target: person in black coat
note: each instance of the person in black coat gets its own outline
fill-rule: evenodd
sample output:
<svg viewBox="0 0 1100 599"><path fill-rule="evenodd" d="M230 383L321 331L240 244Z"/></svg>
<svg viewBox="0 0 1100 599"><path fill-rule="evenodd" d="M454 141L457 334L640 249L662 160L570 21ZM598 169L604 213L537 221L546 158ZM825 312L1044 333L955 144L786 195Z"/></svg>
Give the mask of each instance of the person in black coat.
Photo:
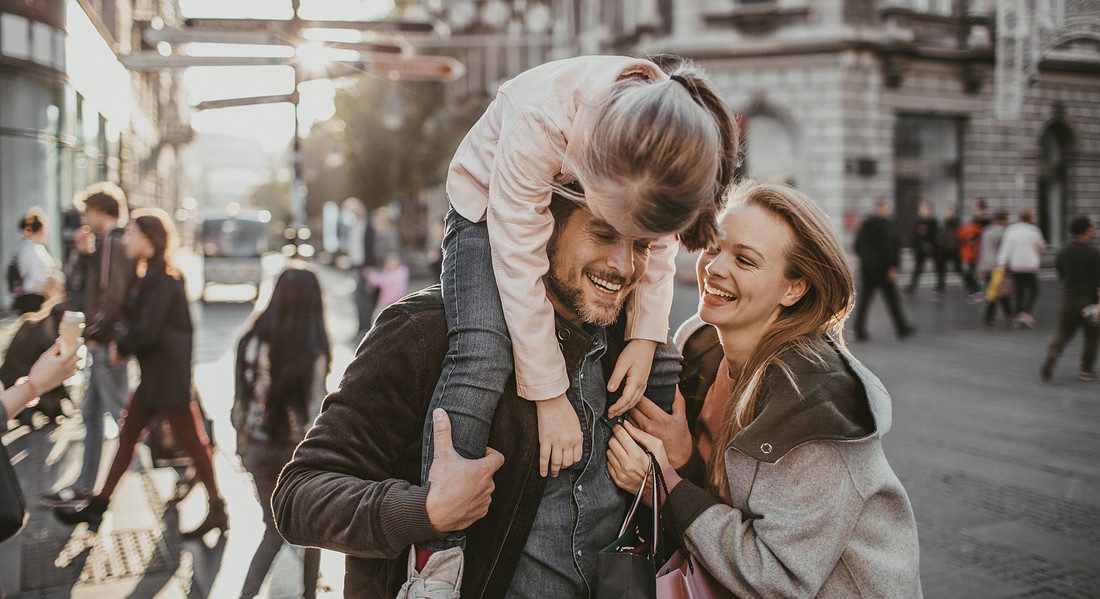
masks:
<svg viewBox="0 0 1100 599"><path fill-rule="evenodd" d="M926 261L931 260L935 265L938 258L938 223L935 217L931 203L926 200L921 200L918 210L919 217L913 228L911 236L911 245L915 263L910 282L906 291L914 294L920 278L923 273Z"/></svg>
<svg viewBox="0 0 1100 599"><path fill-rule="evenodd" d="M186 537L200 537L212 529L227 530L228 524L224 501L219 492L214 478L210 443L205 433L200 410L192 390L192 364L193 330L184 282L171 260L171 249L175 244L175 229L166 212L158 209L146 209L135 214L123 237L127 253L138 265L139 274L144 270L123 308L126 325L119 327L117 338L110 348L111 362L122 363L124 357L135 356L141 369L141 382L131 397L120 429L118 450L106 481L100 491L86 503L76 508L64 507L54 509L58 518L67 523L85 522L98 527L115 487L131 463L136 445L150 428L162 417L171 425L174 434L193 461L199 478L205 485L209 498L209 515L195 530L182 534Z"/></svg>
<svg viewBox="0 0 1100 599"><path fill-rule="evenodd" d="M898 337L904 339L915 331L907 322L900 306L896 285L899 264L900 238L896 225L890 217L889 204L884 200L878 200L875 205L875 212L862 223L855 242L856 252L860 260L861 285L855 314L855 331L858 340L867 340L866 319L867 311L876 290L881 288Z"/></svg>

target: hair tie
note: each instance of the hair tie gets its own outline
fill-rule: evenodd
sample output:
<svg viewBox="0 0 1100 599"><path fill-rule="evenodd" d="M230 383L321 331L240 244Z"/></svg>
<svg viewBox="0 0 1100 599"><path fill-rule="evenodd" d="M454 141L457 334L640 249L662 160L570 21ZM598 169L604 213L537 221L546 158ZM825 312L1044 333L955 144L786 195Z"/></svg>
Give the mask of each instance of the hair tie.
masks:
<svg viewBox="0 0 1100 599"><path fill-rule="evenodd" d="M689 93L693 100L702 105L702 100L699 95L699 93L695 85L682 76L677 74L678 75L671 75L670 79L677 82L685 88Z"/></svg>

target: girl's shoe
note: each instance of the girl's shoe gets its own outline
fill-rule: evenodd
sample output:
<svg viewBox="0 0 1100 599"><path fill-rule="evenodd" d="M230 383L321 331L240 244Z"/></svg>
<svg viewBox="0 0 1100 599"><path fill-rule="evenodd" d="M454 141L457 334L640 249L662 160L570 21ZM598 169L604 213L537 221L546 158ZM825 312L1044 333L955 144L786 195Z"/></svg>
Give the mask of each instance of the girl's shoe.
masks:
<svg viewBox="0 0 1100 599"><path fill-rule="evenodd" d="M75 507L57 507L52 510L57 519L67 524L74 525L81 523L86 523L94 530L98 528L108 507L108 499L94 496L85 502Z"/></svg>
<svg viewBox="0 0 1100 599"><path fill-rule="evenodd" d="M210 531L215 529L219 530L221 534L226 534L229 529L228 517L223 499L218 498L216 499L211 499L209 503L208 514L204 521L191 531L181 532L181 538L186 539L197 539L201 538Z"/></svg>

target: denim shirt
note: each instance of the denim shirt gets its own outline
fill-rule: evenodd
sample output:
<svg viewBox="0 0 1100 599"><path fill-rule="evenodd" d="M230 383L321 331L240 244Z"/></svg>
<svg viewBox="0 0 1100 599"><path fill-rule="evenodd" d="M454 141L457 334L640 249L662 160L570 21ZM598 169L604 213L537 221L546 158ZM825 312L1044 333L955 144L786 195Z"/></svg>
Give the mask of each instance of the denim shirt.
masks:
<svg viewBox="0 0 1100 599"><path fill-rule="evenodd" d="M508 592L508 597L548 598L592 597L596 587L596 558L599 551L613 541L618 533L629 498L612 481L607 469L607 445L611 435L611 426L606 417L608 396L606 380L600 360L607 348L605 328L586 325L584 331L593 338L580 364L569 366L569 390L565 393L577 414L584 437L584 452L579 462L561 471L557 477L547 478L541 504Z"/></svg>

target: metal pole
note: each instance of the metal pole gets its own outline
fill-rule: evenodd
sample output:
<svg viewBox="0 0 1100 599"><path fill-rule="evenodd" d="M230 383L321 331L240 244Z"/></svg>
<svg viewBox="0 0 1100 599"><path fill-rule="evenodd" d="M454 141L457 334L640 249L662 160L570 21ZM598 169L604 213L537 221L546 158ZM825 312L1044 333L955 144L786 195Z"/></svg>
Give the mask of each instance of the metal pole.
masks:
<svg viewBox="0 0 1100 599"><path fill-rule="evenodd" d="M306 224L306 199L307 191L303 171L303 162L302 143L300 131L299 102L300 97L299 86L305 78L302 67L296 59L293 63L294 77L294 87L291 94L291 102L294 114L293 145L293 174L291 186L290 224L296 229ZM288 26L288 34L296 49L300 42L301 20L299 14L300 0L292 0L293 15Z"/></svg>

